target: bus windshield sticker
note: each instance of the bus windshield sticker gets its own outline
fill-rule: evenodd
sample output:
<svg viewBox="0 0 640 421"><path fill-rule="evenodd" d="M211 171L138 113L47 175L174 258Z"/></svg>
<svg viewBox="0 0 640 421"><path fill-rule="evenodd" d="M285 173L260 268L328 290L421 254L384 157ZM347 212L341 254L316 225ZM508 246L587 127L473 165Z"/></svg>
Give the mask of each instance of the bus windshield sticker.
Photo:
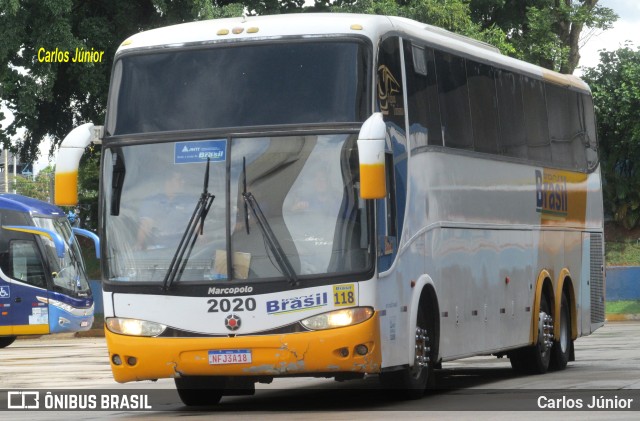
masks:
<svg viewBox="0 0 640 421"><path fill-rule="evenodd" d="M179 142L175 143L174 156L174 164L199 163L205 163L209 157L210 162L224 162L226 158L226 139L218 139L216 140L193 141Z"/></svg>
<svg viewBox="0 0 640 421"><path fill-rule="evenodd" d="M401 85L386 65L380 65L378 69L378 81L377 90L380 107L380 109L383 115L404 115L404 107L403 109L400 94Z"/></svg>

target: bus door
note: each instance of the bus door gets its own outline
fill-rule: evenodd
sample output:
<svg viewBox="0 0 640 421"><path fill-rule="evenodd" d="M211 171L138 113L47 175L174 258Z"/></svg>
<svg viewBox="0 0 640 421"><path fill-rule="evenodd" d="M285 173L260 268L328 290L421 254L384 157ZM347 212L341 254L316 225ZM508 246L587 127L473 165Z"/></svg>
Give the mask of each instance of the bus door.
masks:
<svg viewBox="0 0 640 421"><path fill-rule="evenodd" d="M377 79L377 91L378 107L387 126L387 143L385 160L387 193L386 199L377 201L378 208L377 212L378 260L378 269L380 273L389 269L395 259L398 250L400 234L402 230L406 197L407 153L407 147L404 88L403 80L401 40L396 36L385 39L381 44L379 54L379 61Z"/></svg>
<svg viewBox="0 0 640 421"><path fill-rule="evenodd" d="M0 264L2 272L0 276L0 335L14 335L45 334L49 333L49 317L47 279L43 261L34 235L19 233L15 233L4 230L0 242L0 253L2 257Z"/></svg>

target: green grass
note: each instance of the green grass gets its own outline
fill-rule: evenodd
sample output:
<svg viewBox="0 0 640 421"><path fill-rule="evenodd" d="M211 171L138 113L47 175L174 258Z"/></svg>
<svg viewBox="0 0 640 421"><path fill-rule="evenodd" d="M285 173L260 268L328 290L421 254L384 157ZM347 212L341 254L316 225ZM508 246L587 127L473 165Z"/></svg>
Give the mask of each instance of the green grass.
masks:
<svg viewBox="0 0 640 421"><path fill-rule="evenodd" d="M629 240L621 242L607 242L605 246L605 259L607 266L640 266L640 242L633 240Z"/></svg>
<svg viewBox="0 0 640 421"><path fill-rule="evenodd" d="M640 314L640 300L626 300L624 301L616 301L606 302L606 313L611 314Z"/></svg>

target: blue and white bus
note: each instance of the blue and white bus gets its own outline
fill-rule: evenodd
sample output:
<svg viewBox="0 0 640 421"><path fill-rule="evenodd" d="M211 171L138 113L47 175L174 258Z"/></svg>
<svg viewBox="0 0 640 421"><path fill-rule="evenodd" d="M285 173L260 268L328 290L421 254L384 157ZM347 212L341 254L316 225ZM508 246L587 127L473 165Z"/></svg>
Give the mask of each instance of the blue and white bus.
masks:
<svg viewBox="0 0 640 421"><path fill-rule="evenodd" d="M64 212L58 207L35 199L13 194L0 194L0 349L14 342L18 335L36 335L89 330L94 320L94 303L79 246L74 234L91 237L97 243L99 238L89 231L71 227Z"/></svg>

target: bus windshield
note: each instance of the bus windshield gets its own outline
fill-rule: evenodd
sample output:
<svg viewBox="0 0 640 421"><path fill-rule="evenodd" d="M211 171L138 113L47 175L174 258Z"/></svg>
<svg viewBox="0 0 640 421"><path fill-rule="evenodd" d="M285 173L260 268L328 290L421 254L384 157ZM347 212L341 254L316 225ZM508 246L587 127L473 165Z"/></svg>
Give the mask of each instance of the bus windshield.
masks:
<svg viewBox="0 0 640 421"><path fill-rule="evenodd" d="M107 150L113 164L104 166L105 193L103 197L104 231L109 246L106 252L107 280L114 281L162 283L202 192L207 165L200 153L210 158L208 189L215 199L194 242L188 246L177 283L226 281L238 279L262 280L287 277L254 214L247 207L242 193L251 193L298 279L366 271L371 268L372 255L365 202L358 199L358 165L355 133L299 136L234 138L111 147Z"/></svg>
<svg viewBox="0 0 640 421"><path fill-rule="evenodd" d="M354 39L326 40L317 39L234 45L221 45L203 48L167 49L151 53L123 55L115 64L106 131L111 135L232 127L362 121L367 106L368 50L363 42Z"/></svg>
<svg viewBox="0 0 640 421"><path fill-rule="evenodd" d="M59 234L65 242L65 253L63 258L58 258L53 241L45 237L41 237L45 245L45 254L50 268L53 275L54 291L59 292L76 297L85 297L89 295L90 289L85 271L81 253L77 242L74 238L70 225L66 217L56 218L49 218L33 216L34 226L51 230Z"/></svg>

